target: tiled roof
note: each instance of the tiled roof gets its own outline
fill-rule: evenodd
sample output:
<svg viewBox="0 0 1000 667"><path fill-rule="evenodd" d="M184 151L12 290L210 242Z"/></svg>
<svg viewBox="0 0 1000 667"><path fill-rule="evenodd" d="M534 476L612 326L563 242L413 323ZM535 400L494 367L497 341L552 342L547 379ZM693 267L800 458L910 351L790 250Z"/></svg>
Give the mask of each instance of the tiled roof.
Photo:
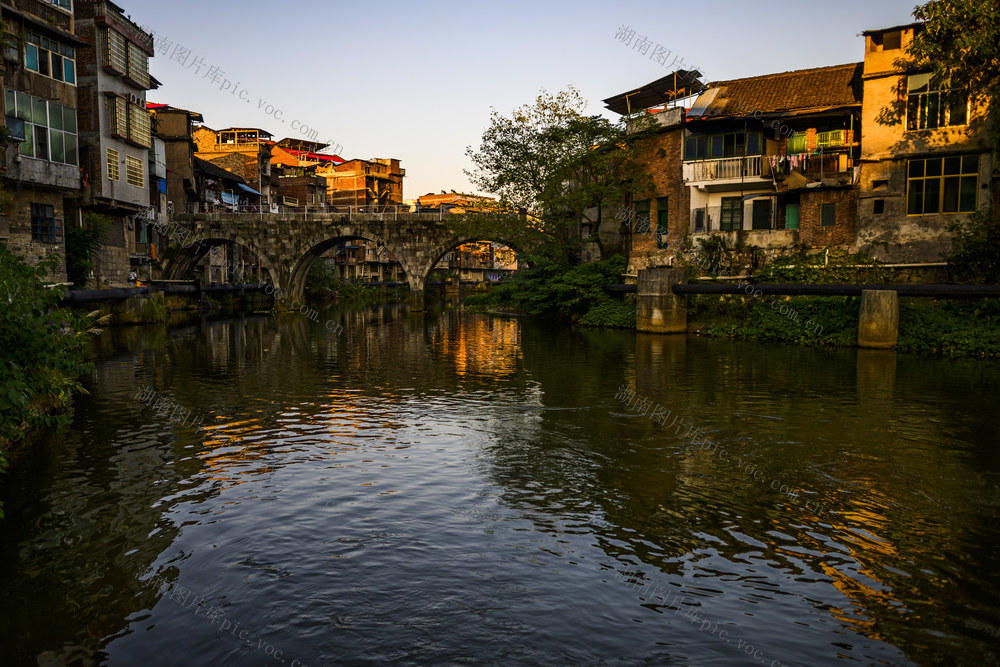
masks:
<svg viewBox="0 0 1000 667"><path fill-rule="evenodd" d="M708 89L719 89L715 96L704 112L704 117L731 116L744 116L758 112L765 114L854 105L860 105L862 97L861 78L864 63L851 63L842 65L800 70L710 83Z"/></svg>

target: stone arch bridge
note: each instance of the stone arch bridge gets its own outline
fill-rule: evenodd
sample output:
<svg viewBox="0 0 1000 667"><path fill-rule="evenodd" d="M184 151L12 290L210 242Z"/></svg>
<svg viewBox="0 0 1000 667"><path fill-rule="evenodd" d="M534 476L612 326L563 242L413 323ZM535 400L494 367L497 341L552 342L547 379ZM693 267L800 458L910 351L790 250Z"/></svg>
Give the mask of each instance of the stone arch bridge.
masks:
<svg viewBox="0 0 1000 667"><path fill-rule="evenodd" d="M382 213L330 212L286 213L186 213L173 215L169 228L170 237L183 244L167 253L163 269L163 279L182 279L190 277L195 267L213 246L232 243L244 246L260 259L264 276L283 300L301 299L306 277L314 261L333 246L351 239L364 239L382 244L402 267L409 285L411 307L422 308L425 285L431 271L443 255L457 246L473 241L492 241L502 243L517 250L526 248L526 240L514 230L524 229L524 223L510 225L510 231L463 232L464 215L442 215L437 212L415 213L391 211Z"/></svg>

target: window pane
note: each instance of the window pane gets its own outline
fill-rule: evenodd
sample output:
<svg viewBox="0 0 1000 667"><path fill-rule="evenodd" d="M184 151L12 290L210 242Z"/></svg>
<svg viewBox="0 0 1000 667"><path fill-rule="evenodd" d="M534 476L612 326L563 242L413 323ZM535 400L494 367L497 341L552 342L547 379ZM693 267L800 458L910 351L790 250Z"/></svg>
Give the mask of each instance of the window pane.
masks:
<svg viewBox="0 0 1000 667"><path fill-rule="evenodd" d="M64 129L62 112L63 108L60 104L49 102L49 126L54 129L58 130L62 130Z"/></svg>
<svg viewBox="0 0 1000 667"><path fill-rule="evenodd" d="M922 213L923 191L924 180L913 180L908 183L909 192L908 193L908 202L907 213L910 215L918 215Z"/></svg>
<svg viewBox="0 0 1000 667"><path fill-rule="evenodd" d="M35 157L41 159L49 159L49 141L47 128L39 126L35 126L34 130L35 136Z"/></svg>
<svg viewBox="0 0 1000 667"><path fill-rule="evenodd" d="M907 130L915 130L919 129L919 110L921 97L917 95L910 95L907 100Z"/></svg>
<svg viewBox="0 0 1000 667"><path fill-rule="evenodd" d="M977 199L978 177L974 176L966 176L961 178L961 193L959 205L960 212L971 212L976 210Z"/></svg>
<svg viewBox="0 0 1000 667"><path fill-rule="evenodd" d="M967 156L963 158L962 173L965 174L978 174L978 165L979 157L974 155L972 156Z"/></svg>
<svg viewBox="0 0 1000 667"><path fill-rule="evenodd" d="M688 137L685 144L685 159L691 160L696 158L697 154L697 137Z"/></svg>
<svg viewBox="0 0 1000 667"><path fill-rule="evenodd" d="M66 163L74 165L78 165L78 153L77 138L75 134L69 134L67 132L64 136L65 140Z"/></svg>
<svg viewBox="0 0 1000 667"><path fill-rule="evenodd" d="M929 85L931 76L930 72L925 74L912 75L908 77L908 93L914 93L925 92L929 89Z"/></svg>
<svg viewBox="0 0 1000 667"><path fill-rule="evenodd" d="M949 121L951 125L963 125L967 123L967 118L968 100L964 93L959 92L950 95L949 104L949 111L950 117Z"/></svg>
<svg viewBox="0 0 1000 667"><path fill-rule="evenodd" d="M836 204L823 204L821 214L821 226L834 226L835 222Z"/></svg>
<svg viewBox="0 0 1000 667"><path fill-rule="evenodd" d="M40 49L38 61L39 67L38 71L42 74L48 76L50 75L49 62L49 52L44 49Z"/></svg>
<svg viewBox="0 0 1000 667"><path fill-rule="evenodd" d="M938 213L940 209L941 183L941 179L929 179L925 181L924 204L924 214Z"/></svg>
<svg viewBox="0 0 1000 667"><path fill-rule="evenodd" d="M926 111L925 122L923 127L928 128L935 128L939 127L940 102L940 93L935 92L927 94L926 98Z"/></svg>
<svg viewBox="0 0 1000 667"><path fill-rule="evenodd" d="M18 91L16 94L17 117L23 120L30 121L32 117L31 114L31 98L26 94Z"/></svg>
<svg viewBox="0 0 1000 667"><path fill-rule="evenodd" d="M74 84L76 83L75 74L75 62L67 57L63 62L64 66L64 78L67 83Z"/></svg>
<svg viewBox="0 0 1000 667"><path fill-rule="evenodd" d="M29 43L26 47L26 68L35 72L39 71L39 55L37 46Z"/></svg>
<svg viewBox="0 0 1000 667"><path fill-rule="evenodd" d="M46 100L38 98L32 98L32 115L31 119L35 124L47 126L48 122L47 117L47 104Z"/></svg>
<svg viewBox="0 0 1000 667"><path fill-rule="evenodd" d="M747 155L757 155L761 153L760 146L760 134L755 132L748 134L747 141Z"/></svg>
<svg viewBox="0 0 1000 667"><path fill-rule="evenodd" d="M698 138L698 152L697 150L698 159L706 159L709 154L709 141L710 137L702 136Z"/></svg>
<svg viewBox="0 0 1000 667"><path fill-rule="evenodd" d="M908 178L922 177L924 174L924 160L910 160L908 163Z"/></svg>
<svg viewBox="0 0 1000 667"><path fill-rule="evenodd" d="M52 78L62 81L64 72L62 57L54 53L51 55L52 65Z"/></svg>
<svg viewBox="0 0 1000 667"><path fill-rule="evenodd" d="M962 157L950 157L944 159L944 175L955 175L961 173L961 169Z"/></svg>
<svg viewBox="0 0 1000 667"><path fill-rule="evenodd" d="M953 213L958 211L960 178L956 176L944 178L944 191L942 207L942 212L947 213Z"/></svg>
<svg viewBox="0 0 1000 667"><path fill-rule="evenodd" d="M942 159L939 158L926 159L926 177L939 176L942 174Z"/></svg>
<svg viewBox="0 0 1000 667"><path fill-rule="evenodd" d="M69 132L76 133L77 131L77 125L76 110L68 107L63 107L63 115L64 129Z"/></svg>
<svg viewBox="0 0 1000 667"><path fill-rule="evenodd" d="M24 131L25 139L21 144L19 153L23 156L30 157L34 157L34 128L31 124L25 123L24 126Z"/></svg>
<svg viewBox="0 0 1000 667"><path fill-rule="evenodd" d="M65 145L62 132L58 131L51 131L51 160L54 162L65 163Z"/></svg>
<svg viewBox="0 0 1000 667"><path fill-rule="evenodd" d="M711 153L710 157L715 158L719 158L723 157L724 151L724 141L722 136L715 136L711 138L712 140Z"/></svg>
<svg viewBox="0 0 1000 667"><path fill-rule="evenodd" d="M6 115L11 116L16 118L16 107L14 90L9 89L5 89L5 103Z"/></svg>
<svg viewBox="0 0 1000 667"><path fill-rule="evenodd" d="M734 157L738 154L736 150L736 135L732 134L724 135L724 157Z"/></svg>

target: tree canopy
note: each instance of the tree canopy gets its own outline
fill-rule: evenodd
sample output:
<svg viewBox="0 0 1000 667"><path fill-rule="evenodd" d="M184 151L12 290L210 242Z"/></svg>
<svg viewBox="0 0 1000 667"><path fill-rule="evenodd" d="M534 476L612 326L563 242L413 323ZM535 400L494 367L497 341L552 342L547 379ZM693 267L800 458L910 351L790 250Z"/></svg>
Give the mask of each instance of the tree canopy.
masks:
<svg viewBox="0 0 1000 667"><path fill-rule="evenodd" d="M506 117L493 108L489 127L484 131L479 148L469 147L466 152L476 168L466 172L476 186L499 197L501 206L526 211L535 226L551 241L565 248L573 243L568 232L577 224L588 209L596 209L598 226L608 207L618 204L639 174L626 118L613 122L601 116L584 114L586 103L574 87L553 95L542 90L533 104L523 105Z"/></svg>

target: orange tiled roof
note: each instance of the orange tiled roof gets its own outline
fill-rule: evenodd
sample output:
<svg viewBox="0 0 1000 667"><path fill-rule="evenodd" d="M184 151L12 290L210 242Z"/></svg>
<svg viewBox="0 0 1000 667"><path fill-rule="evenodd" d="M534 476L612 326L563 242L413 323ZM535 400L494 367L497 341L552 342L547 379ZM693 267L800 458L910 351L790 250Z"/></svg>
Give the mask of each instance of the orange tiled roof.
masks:
<svg viewBox="0 0 1000 667"><path fill-rule="evenodd" d="M709 88L718 90L715 97L705 110L704 117L733 116L743 116L759 112L763 114L847 106L860 105L862 97L861 77L864 63L850 63L842 65L800 70L710 83Z"/></svg>

